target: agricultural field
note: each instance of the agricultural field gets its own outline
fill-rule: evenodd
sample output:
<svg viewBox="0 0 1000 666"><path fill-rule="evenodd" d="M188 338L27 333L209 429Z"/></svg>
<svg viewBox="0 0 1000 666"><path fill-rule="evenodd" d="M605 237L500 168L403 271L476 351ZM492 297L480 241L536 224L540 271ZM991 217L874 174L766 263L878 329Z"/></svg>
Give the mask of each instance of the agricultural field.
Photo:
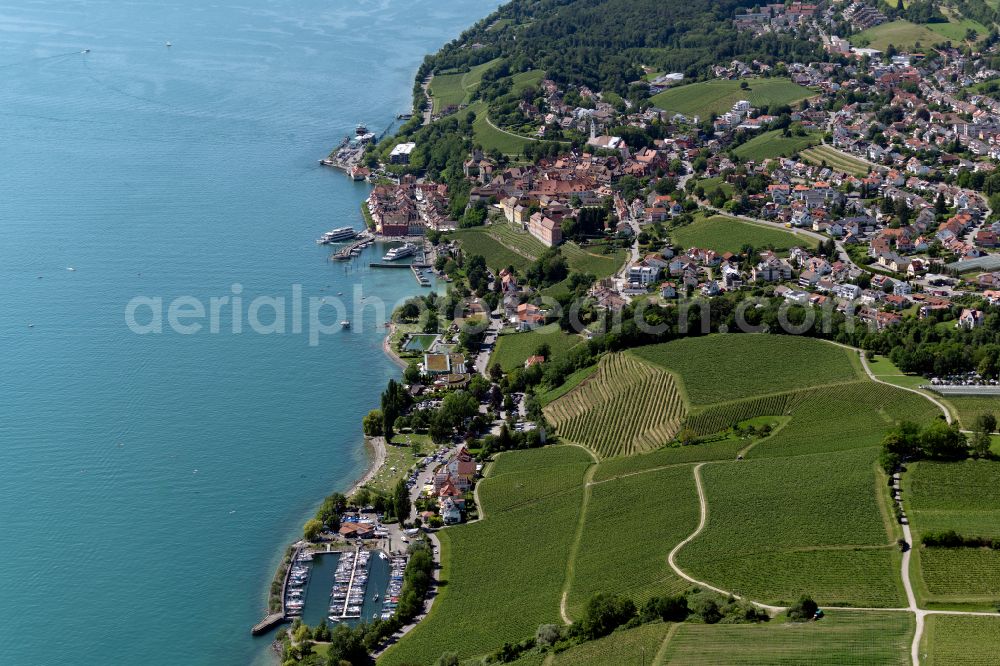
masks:
<svg viewBox="0 0 1000 666"><path fill-rule="evenodd" d="M1000 395L989 396L952 395L944 396L938 395L939 399L951 406L961 425L965 429L972 429L978 416L983 413L991 413L1000 421Z"/></svg>
<svg viewBox="0 0 1000 666"><path fill-rule="evenodd" d="M789 157L808 147L818 144L821 140L820 133L816 132L808 133L804 136L782 136L782 130L771 130L763 133L746 142L735 149L734 153L742 159L760 161L781 156Z"/></svg>
<svg viewBox="0 0 1000 666"><path fill-rule="evenodd" d="M501 58L497 58L473 67L467 72L462 75L461 84L463 88L469 91L477 87L481 82L484 73L492 67L500 63Z"/></svg>
<svg viewBox="0 0 1000 666"><path fill-rule="evenodd" d="M509 371L522 366L527 358L535 354L541 344L548 344L551 351L551 358L557 358L569 351L572 347L584 340L579 336L562 331L557 324L553 323L538 328L532 331L500 335L489 362L490 364L499 363L505 372Z"/></svg>
<svg viewBox="0 0 1000 666"><path fill-rule="evenodd" d="M696 528L699 517L699 505L690 465L686 465L599 483L588 487L590 496L585 509L583 528L573 564L573 572L567 600L567 610L571 618L579 618L587 601L596 593L609 592L628 596L640 607L650 596L682 592L690 585L673 572L666 561L669 551Z"/></svg>
<svg viewBox="0 0 1000 666"><path fill-rule="evenodd" d="M674 243L687 248L695 247L709 249L720 253L729 252L737 254L746 244L758 249L772 248L777 251L786 251L793 247L815 248L818 242L811 237L799 236L778 227L771 228L721 215L704 216L700 215L689 225L670 228L670 236Z"/></svg>
<svg viewBox="0 0 1000 666"><path fill-rule="evenodd" d="M875 376L882 380L904 388L917 388L922 385L928 383L928 380L920 375L903 373L899 368L892 363L891 359L885 356L872 355L868 359L869 368Z"/></svg>
<svg viewBox="0 0 1000 666"><path fill-rule="evenodd" d="M849 40L853 46L865 46L883 51L891 44L898 48L909 48L919 42L924 47L950 39L929 29L929 25L915 24L905 20L898 20L878 25L851 36Z"/></svg>
<svg viewBox="0 0 1000 666"><path fill-rule="evenodd" d="M755 107L791 104L815 95L814 91L794 83L789 78L775 78L745 79L749 87L745 90L740 88L741 80L712 80L670 88L652 97L651 102L654 106L675 113L706 118L712 113L720 114L729 110L737 101L747 100Z"/></svg>
<svg viewBox="0 0 1000 666"><path fill-rule="evenodd" d="M698 462L724 460L734 460L738 452L746 446L746 442L727 438L714 441L685 446L672 446L661 448L651 452L627 457L619 457L602 460L592 478L595 483L622 476L636 474L664 467Z"/></svg>
<svg viewBox="0 0 1000 666"><path fill-rule="evenodd" d="M571 447L553 447L550 462L560 463L559 457L565 455L566 464L556 464L547 470L552 484L566 486L575 481L577 489L546 497L533 496L542 486L536 483L506 485L505 509L493 507L482 497L486 519L449 528L439 533L442 549L442 578L446 581L428 617L382 656L378 663L386 665L433 662L445 651L457 649L463 658L484 654L498 648L506 641L515 642L534 634L539 624L560 622L559 605L572 540L575 536L583 494L583 467L574 463L581 452ZM534 473L508 472L505 476Z"/></svg>
<svg viewBox="0 0 1000 666"><path fill-rule="evenodd" d="M543 243L526 231L504 222L494 224L484 227L486 233L521 257L519 264L523 264L524 260L532 261L538 258L547 248Z"/></svg>
<svg viewBox="0 0 1000 666"><path fill-rule="evenodd" d="M486 107L480 100L469 105L466 110L476 114L476 118L473 124L474 141L483 147L487 151L495 148L504 154L515 157L521 155L525 146L533 139L506 132L490 124Z"/></svg>
<svg viewBox="0 0 1000 666"><path fill-rule="evenodd" d="M475 227L466 229L460 229L448 235L448 238L460 241L464 252L468 255L477 254L484 257L488 266L492 269L500 270L510 265L517 265L525 263L525 258L508 247L486 232L489 227Z"/></svg>
<svg viewBox="0 0 1000 666"><path fill-rule="evenodd" d="M565 381L559 386L543 393L537 396L540 402L543 407L556 400L569 392L597 371L597 364L578 369L567 377Z"/></svg>
<svg viewBox="0 0 1000 666"><path fill-rule="evenodd" d="M731 197L733 193L733 186L722 177L714 177L699 179L697 182L704 190L708 194L712 193L716 188L720 189L727 197Z"/></svg>
<svg viewBox="0 0 1000 666"><path fill-rule="evenodd" d="M896 607L904 600L898 573L899 552L887 529L887 520L876 497L876 447L783 458L749 460L708 465L701 469L709 515L705 530L677 554L678 565L697 578L768 603L787 605L807 590L822 605Z"/></svg>
<svg viewBox="0 0 1000 666"><path fill-rule="evenodd" d="M829 611L821 622L803 623L785 623L774 620L766 624L748 625L709 625L685 623L680 625L664 648L662 665L713 666L724 663L751 666L784 665L788 666L811 665L876 664L909 666L909 648L914 629L914 618L907 613Z"/></svg>
<svg viewBox="0 0 1000 666"><path fill-rule="evenodd" d="M610 276L617 272L623 265L626 257L627 251L623 249L616 249L610 254L603 254L602 248L598 246L582 247L572 242L567 242L560 246L560 251L566 259L571 271L586 273L593 275L598 279Z"/></svg>
<svg viewBox="0 0 1000 666"><path fill-rule="evenodd" d="M561 438L587 446L602 458L649 451L667 444L679 430L686 415L686 407L670 373L626 354L609 354L602 358L596 373L575 389L544 408L545 416L556 428Z"/></svg>
<svg viewBox="0 0 1000 666"><path fill-rule="evenodd" d="M458 106L466 102L468 98L468 91L462 84L465 74L455 73L453 74L437 74L433 76L429 88L429 92L433 100L433 113L439 113L448 106Z"/></svg>
<svg viewBox="0 0 1000 666"><path fill-rule="evenodd" d="M651 663L672 625L660 622L654 622L631 629L615 632L603 638L576 646L555 656L550 666L605 666L612 663L618 666L641 666Z"/></svg>
<svg viewBox="0 0 1000 666"><path fill-rule="evenodd" d="M852 381L864 378L855 352L821 341L799 336L742 334L722 334L685 338L666 343L641 347L629 352L674 372L692 405L705 405L791 390Z"/></svg>
<svg viewBox="0 0 1000 666"><path fill-rule="evenodd" d="M931 615L926 618L926 624L920 649L923 666L985 666L997 663L997 655L1000 650L1000 617L951 616Z"/></svg>
<svg viewBox="0 0 1000 666"><path fill-rule="evenodd" d="M903 420L926 424L941 414L929 401L919 395L870 381L861 381L853 383L813 389L790 396L786 412L793 417L787 425L749 453L749 457L777 457L879 446L886 430Z"/></svg>
<svg viewBox="0 0 1000 666"><path fill-rule="evenodd" d="M541 448L514 452L507 452L496 455L488 474L491 478L513 473L529 472L542 467L546 469L561 466L573 466L582 463L593 463L593 457L585 450L579 447L557 447L549 446Z"/></svg>
<svg viewBox="0 0 1000 666"><path fill-rule="evenodd" d="M960 603L991 604L1000 598L1000 551L979 548L929 548L919 545L925 533L953 530L966 537L985 537L1000 539L1000 462L970 460L957 463L939 463L924 461L909 465L907 473L903 475L903 494L914 535L914 559L918 592L929 603L956 604Z"/></svg>
<svg viewBox="0 0 1000 666"><path fill-rule="evenodd" d="M835 170L859 176L866 176L870 167L864 161L846 154L826 145L818 145L799 152L801 159L815 165L825 165Z"/></svg>

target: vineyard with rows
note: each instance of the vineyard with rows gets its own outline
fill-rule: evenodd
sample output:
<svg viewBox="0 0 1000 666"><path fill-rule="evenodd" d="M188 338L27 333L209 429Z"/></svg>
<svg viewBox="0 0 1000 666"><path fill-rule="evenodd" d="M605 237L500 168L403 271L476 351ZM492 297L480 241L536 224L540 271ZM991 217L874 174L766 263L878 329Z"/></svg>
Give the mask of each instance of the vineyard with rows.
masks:
<svg viewBox="0 0 1000 666"><path fill-rule="evenodd" d="M819 665L839 666L843 664L872 664L909 666L909 644L914 628L913 616L904 613L829 611L821 622L805 623L782 623L776 620L766 624L712 625L684 623L668 643L663 664L683 664L689 666L714 666L718 664L740 664L746 666L769 666L774 664Z"/></svg>
<svg viewBox="0 0 1000 666"><path fill-rule="evenodd" d="M670 569L667 562L667 553L698 525L699 507L691 466L683 465L595 484L591 488L591 496L586 509L585 521L574 567L574 573L567 601L569 616L579 618L587 601L596 593L607 592L629 596L639 607L653 594L679 593L689 585ZM614 535L635 535L624 548L621 539L608 537Z"/></svg>
<svg viewBox="0 0 1000 666"><path fill-rule="evenodd" d="M582 506L584 470L580 455L586 452L567 446L510 454L512 466L500 478L505 482L488 495L501 501L495 505L481 496L487 519L441 530L442 578L448 581L434 602L433 612L379 659L379 665L432 664L443 652L457 650L464 659L492 651L506 642L516 642L534 634L539 624L560 622L559 604L571 547ZM516 458L523 454L550 465L542 469L523 471ZM546 485L568 489L551 495ZM549 475L548 484L538 475Z"/></svg>
<svg viewBox="0 0 1000 666"><path fill-rule="evenodd" d="M722 432L739 423L755 417L768 415L777 416L790 414L794 406L801 398L803 392L791 392L778 394L752 399L712 406L689 418L687 426L700 436L708 435Z"/></svg>
<svg viewBox="0 0 1000 666"><path fill-rule="evenodd" d="M997 647L1000 643L1000 617L970 617L935 615L927 616L921 651L924 666L994 666L997 662Z"/></svg>
<svg viewBox="0 0 1000 666"><path fill-rule="evenodd" d="M603 458L649 451L668 443L678 431L686 415L686 407L671 375L663 370L642 362L627 354L609 354L602 359L596 373L572 391L544 408L545 416L563 439L587 446Z"/></svg>
<svg viewBox="0 0 1000 666"><path fill-rule="evenodd" d="M714 464L703 467L702 474L710 518L703 532L678 553L678 564L695 577L769 603L789 603L804 590L809 590L819 603L833 605L898 606L903 592L897 574L898 551L892 543L876 497L875 466L877 447L818 454Z"/></svg>

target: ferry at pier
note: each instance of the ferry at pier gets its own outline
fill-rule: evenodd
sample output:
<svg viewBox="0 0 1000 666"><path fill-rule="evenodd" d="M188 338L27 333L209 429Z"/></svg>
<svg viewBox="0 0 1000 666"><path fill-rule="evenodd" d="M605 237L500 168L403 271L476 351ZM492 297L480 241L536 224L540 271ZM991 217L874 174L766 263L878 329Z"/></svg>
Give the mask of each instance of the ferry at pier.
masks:
<svg viewBox="0 0 1000 666"><path fill-rule="evenodd" d="M357 236L357 231L351 227L343 227L334 229L325 233L317 240L317 244L328 244L351 240Z"/></svg>
<svg viewBox="0 0 1000 666"><path fill-rule="evenodd" d="M402 246L390 249L383 257L383 261L393 261L414 255L417 251L417 247L410 243L406 243Z"/></svg>

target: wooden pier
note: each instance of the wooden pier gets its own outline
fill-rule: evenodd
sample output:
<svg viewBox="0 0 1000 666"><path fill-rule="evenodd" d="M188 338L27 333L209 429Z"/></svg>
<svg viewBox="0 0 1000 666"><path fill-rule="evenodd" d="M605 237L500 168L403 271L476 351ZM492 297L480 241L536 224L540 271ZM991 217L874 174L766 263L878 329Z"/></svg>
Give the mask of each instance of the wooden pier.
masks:
<svg viewBox="0 0 1000 666"><path fill-rule="evenodd" d="M266 633L276 626L286 621L283 613L274 613L268 615L251 629L251 634L254 636L260 635Z"/></svg>

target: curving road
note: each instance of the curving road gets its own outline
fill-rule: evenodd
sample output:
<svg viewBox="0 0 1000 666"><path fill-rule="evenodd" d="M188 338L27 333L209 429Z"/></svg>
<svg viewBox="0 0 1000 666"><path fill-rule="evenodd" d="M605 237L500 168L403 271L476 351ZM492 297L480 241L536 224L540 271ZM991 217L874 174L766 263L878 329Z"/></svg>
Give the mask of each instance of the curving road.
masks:
<svg viewBox="0 0 1000 666"><path fill-rule="evenodd" d="M875 608L825 607L829 610L839 610L863 612L909 612L915 615L915 630L911 646L911 658L913 666L920 666L920 644L925 625L925 618L929 615L953 615L997 618L998 614L994 612L934 610L920 608L913 590L910 575L910 567L913 538L908 522L901 525L905 540L912 547L903 553L900 573L907 599L907 608ZM677 575L694 584L737 599L744 599L730 591L717 587L689 575L676 564L676 555L683 547L695 539L703 530L707 521L708 509L700 472L701 468L707 463L703 462L694 466L693 473L698 495L700 512L699 522L695 530L671 550L668 556L668 564ZM872 373L863 350L839 343L827 341L833 344L859 353L865 372L872 381L888 385L920 395L927 399L941 410L948 423L952 423L952 416L946 406L935 398L920 390L897 386L880 379ZM772 613L778 613L784 611L786 607L774 606L748 599L745 600ZM895 480L898 485L898 474Z"/></svg>

